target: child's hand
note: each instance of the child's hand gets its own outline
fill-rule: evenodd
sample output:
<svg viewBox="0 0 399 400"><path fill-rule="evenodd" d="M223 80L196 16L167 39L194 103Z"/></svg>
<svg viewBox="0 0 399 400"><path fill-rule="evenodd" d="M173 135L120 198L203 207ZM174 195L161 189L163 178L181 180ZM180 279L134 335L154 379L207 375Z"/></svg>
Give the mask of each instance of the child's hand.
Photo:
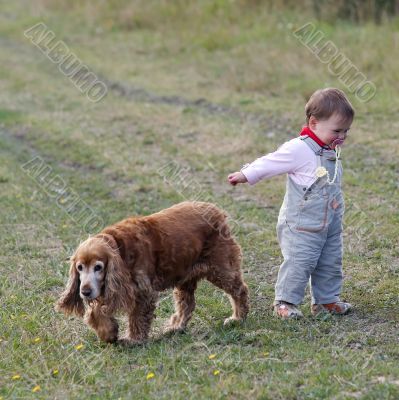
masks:
<svg viewBox="0 0 399 400"><path fill-rule="evenodd" d="M228 175L228 180L230 184L234 186L239 183L245 183L247 182L247 178L245 176L242 172L235 172Z"/></svg>

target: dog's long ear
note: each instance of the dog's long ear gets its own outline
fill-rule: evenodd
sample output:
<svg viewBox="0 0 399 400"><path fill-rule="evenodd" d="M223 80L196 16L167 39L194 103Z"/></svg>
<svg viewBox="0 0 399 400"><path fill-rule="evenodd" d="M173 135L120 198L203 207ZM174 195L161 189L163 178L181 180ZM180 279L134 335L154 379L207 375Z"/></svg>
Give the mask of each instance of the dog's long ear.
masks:
<svg viewBox="0 0 399 400"><path fill-rule="evenodd" d="M132 306L133 296L133 289L130 274L125 262L122 259L115 241L111 236L112 240L108 240L109 251L108 252L108 260L106 268L106 273L104 285L104 305L106 305L109 313L113 313L119 309L127 309Z"/></svg>
<svg viewBox="0 0 399 400"><path fill-rule="evenodd" d="M69 272L69 277L66 288L62 294L56 304L56 310L63 312L66 314L75 314L82 317L85 311L83 301L79 295L80 285L79 275L75 267L74 263L74 259L72 256L71 260L71 264Z"/></svg>

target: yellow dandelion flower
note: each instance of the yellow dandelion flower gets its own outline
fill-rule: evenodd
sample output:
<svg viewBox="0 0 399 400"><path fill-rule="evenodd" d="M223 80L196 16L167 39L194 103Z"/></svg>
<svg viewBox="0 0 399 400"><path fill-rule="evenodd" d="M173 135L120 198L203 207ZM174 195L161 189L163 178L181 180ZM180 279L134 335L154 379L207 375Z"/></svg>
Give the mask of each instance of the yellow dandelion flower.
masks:
<svg viewBox="0 0 399 400"><path fill-rule="evenodd" d="M263 356L267 357L271 354L269 352L265 352L264 351Z"/></svg>
<svg viewBox="0 0 399 400"><path fill-rule="evenodd" d="M36 337L34 340L34 343L38 343L42 340L41 339L40 337Z"/></svg>
<svg viewBox="0 0 399 400"><path fill-rule="evenodd" d="M52 372L52 375L55 376L59 374L59 370L58 369L54 369Z"/></svg>
<svg viewBox="0 0 399 400"><path fill-rule="evenodd" d="M149 372L146 377L147 380L149 380L155 377L155 374L153 372Z"/></svg>
<svg viewBox="0 0 399 400"><path fill-rule="evenodd" d="M12 380L17 380L21 379L21 376L18 374L12 376Z"/></svg>
<svg viewBox="0 0 399 400"><path fill-rule="evenodd" d="M76 351L77 350L80 350L85 346L81 343L75 346Z"/></svg>
<svg viewBox="0 0 399 400"><path fill-rule="evenodd" d="M32 392L35 392L33 393L40 391L41 389L39 385L37 385L33 387Z"/></svg>
<svg viewBox="0 0 399 400"><path fill-rule="evenodd" d="M213 373L214 376L216 376L220 374L220 370L214 370Z"/></svg>
<svg viewBox="0 0 399 400"><path fill-rule="evenodd" d="M210 355L207 357L211 360L216 358L216 354L210 354Z"/></svg>

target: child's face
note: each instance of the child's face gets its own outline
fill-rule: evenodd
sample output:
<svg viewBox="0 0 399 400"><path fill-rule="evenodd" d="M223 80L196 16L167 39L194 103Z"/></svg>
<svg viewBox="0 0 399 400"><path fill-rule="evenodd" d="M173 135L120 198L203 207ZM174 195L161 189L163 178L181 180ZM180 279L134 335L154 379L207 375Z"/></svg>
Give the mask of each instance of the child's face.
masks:
<svg viewBox="0 0 399 400"><path fill-rule="evenodd" d="M331 117L325 120L317 120L315 117L311 116L309 120L309 127L321 140L332 148L343 143L346 138L352 123L352 120L347 121L342 118L339 114L333 114Z"/></svg>

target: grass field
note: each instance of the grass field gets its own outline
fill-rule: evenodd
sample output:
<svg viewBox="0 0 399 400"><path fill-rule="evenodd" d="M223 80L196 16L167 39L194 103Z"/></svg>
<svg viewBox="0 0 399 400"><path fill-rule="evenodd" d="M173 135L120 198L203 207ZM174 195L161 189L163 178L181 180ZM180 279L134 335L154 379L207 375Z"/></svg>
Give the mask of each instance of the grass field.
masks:
<svg viewBox="0 0 399 400"><path fill-rule="evenodd" d="M38 0L0 3L0 384L0 399L133 399L210 399L399 399L399 198L398 194L399 20L354 25L348 22L317 22L307 7L286 8L259 1L205 0L201 2L132 1L92 2ZM243 273L250 288L251 312L244 325L224 328L222 320L230 314L230 304L223 293L204 281L197 290L197 310L186 333L164 338L161 328L173 310L171 291L162 294L150 339L146 345L129 348L101 344L81 320L55 313L53 306L67 279L68 257L80 241L94 231L78 216L87 210L97 223L107 225L130 215L149 214L185 199L209 200L228 211L244 253ZM313 319L310 314L308 295L302 308L306 318L295 323L274 319L270 307L281 257L274 229L286 184L283 176L252 186L229 187L226 175L296 135L304 122L304 103L314 89L327 86L346 87L294 36L293 31L311 21L377 86L376 96L365 104L349 93L357 114L343 157L347 211L345 223L345 280L343 298L354 304L355 310L350 316ZM43 52L23 35L25 30L42 21L107 87L107 95L100 101L91 103ZM75 209L62 193L61 186L49 188L51 178L80 200ZM37 178L27 166L33 159L49 172ZM175 179L164 172L172 166L184 179Z"/></svg>

